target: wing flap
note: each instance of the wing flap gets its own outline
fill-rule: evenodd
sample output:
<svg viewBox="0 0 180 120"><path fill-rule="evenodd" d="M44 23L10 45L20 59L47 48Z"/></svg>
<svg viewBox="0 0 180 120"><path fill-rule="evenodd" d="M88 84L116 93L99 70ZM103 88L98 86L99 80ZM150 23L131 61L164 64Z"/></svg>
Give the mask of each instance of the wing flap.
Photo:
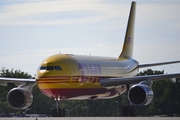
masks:
<svg viewBox="0 0 180 120"><path fill-rule="evenodd" d="M172 78L180 78L180 73L176 73L178 74L165 74L155 75L139 76L130 77L122 78L112 78L102 79L100 82L101 86L105 87L114 86L129 84L136 84L140 82L145 80L149 80L153 81L165 79Z"/></svg>
<svg viewBox="0 0 180 120"><path fill-rule="evenodd" d="M7 82L0 82L0 85L3 86L7 86Z"/></svg>

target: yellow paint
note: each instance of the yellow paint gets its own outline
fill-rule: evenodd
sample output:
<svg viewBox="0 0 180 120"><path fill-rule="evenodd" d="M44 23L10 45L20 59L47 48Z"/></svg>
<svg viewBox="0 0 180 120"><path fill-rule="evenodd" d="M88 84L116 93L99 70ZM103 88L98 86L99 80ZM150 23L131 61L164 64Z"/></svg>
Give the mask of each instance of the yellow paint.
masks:
<svg viewBox="0 0 180 120"><path fill-rule="evenodd" d="M59 55L54 55L49 57L43 61L39 68L42 66L60 66L62 70L39 70L37 71L37 75L36 77L37 83L40 89L51 89L56 88L54 89L63 88L72 88L76 89L85 88L102 88L100 84L98 82L98 77L103 77L107 76L107 78L112 77L121 77L127 71L129 71L133 68L129 68L127 67L132 66L128 64L131 62L124 58L115 59L109 58L94 57L82 56L78 56L63 54L57 54ZM83 70L78 68L78 64L80 64L80 63L84 64L88 66L89 64L93 65L94 64L98 64L100 65L101 73L95 73L97 74L89 73L87 75L83 75L87 78L82 80L82 76ZM117 67L119 63L119 61L123 61L123 67L125 68L119 67ZM89 72L91 71L91 68L88 68ZM120 71L121 72L123 73L121 75Z"/></svg>

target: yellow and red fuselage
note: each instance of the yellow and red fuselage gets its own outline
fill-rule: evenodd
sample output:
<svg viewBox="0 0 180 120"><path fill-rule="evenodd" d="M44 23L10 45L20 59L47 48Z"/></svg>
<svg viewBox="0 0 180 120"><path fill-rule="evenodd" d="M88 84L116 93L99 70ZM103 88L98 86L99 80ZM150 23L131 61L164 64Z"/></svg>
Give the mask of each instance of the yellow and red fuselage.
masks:
<svg viewBox="0 0 180 120"><path fill-rule="evenodd" d="M125 92L127 87L123 86L118 86L107 88L102 87L99 82L104 79L106 78L125 77L132 76L136 75L138 71L137 66L138 66L138 62L132 59L124 59L126 58L118 59L106 57L101 57L83 56L68 54L58 54L49 57L43 61L39 68L37 72L36 77L37 84L42 92L47 96L52 98L65 99L103 99L110 98L118 96L117 91L121 94Z"/></svg>

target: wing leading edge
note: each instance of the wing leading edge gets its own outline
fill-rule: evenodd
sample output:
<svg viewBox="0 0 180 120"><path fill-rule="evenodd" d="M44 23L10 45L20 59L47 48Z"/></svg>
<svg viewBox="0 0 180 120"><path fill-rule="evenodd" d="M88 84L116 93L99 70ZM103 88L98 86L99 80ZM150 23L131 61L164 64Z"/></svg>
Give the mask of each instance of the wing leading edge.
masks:
<svg viewBox="0 0 180 120"><path fill-rule="evenodd" d="M18 78L0 78L0 85L5 86L7 86L7 83L13 83L18 86L18 85L26 83L33 84L34 84L36 83L36 79L32 79Z"/></svg>
<svg viewBox="0 0 180 120"><path fill-rule="evenodd" d="M180 61L169 61L171 62L166 62L156 63L148 64L144 64L138 65L138 68L142 68L155 66L166 65L171 64L180 63Z"/></svg>

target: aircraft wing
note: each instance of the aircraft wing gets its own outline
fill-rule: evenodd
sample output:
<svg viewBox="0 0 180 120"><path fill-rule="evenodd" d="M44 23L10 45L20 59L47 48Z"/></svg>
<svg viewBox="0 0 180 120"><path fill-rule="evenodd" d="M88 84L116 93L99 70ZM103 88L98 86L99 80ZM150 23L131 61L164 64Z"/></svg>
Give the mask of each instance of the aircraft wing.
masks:
<svg viewBox="0 0 180 120"><path fill-rule="evenodd" d="M112 78L102 79L100 82L101 85L105 87L112 86L122 85L129 84L136 84L142 81L146 80L150 80L152 81L165 79L180 78L180 73L176 73L178 74L166 74L154 75L138 76L129 77L121 78ZM156 66L165 65L169 64L180 63L180 61L173 61L169 62L163 62L159 63L145 64L138 65L138 68L142 68ZM172 82L175 82L173 79Z"/></svg>
<svg viewBox="0 0 180 120"><path fill-rule="evenodd" d="M165 65L177 63L180 63L180 61L172 61L170 62L166 62L156 63L148 64L144 64L138 65L138 68L142 68L156 66Z"/></svg>
<svg viewBox="0 0 180 120"><path fill-rule="evenodd" d="M0 78L0 85L5 86L7 86L7 83L13 83L18 86L19 85L24 83L28 83L35 84L36 82L36 80L35 79L31 79L19 78Z"/></svg>
<svg viewBox="0 0 180 120"><path fill-rule="evenodd" d="M180 73L176 73L178 74L166 74L154 75L138 76L131 77L119 78L112 78L102 79L100 82L101 86L107 87L110 86L127 85L125 84L135 84L145 80L149 80L153 81L165 79L180 78ZM173 82L175 82L174 80Z"/></svg>

